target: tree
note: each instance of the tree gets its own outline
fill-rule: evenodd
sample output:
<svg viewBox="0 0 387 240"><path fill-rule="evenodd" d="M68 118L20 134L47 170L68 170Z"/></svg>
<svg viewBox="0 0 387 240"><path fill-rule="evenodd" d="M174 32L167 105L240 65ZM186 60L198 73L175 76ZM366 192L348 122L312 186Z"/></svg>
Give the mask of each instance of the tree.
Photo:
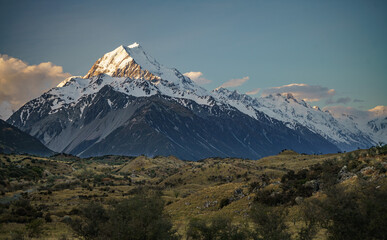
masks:
<svg viewBox="0 0 387 240"><path fill-rule="evenodd" d="M212 218L208 220L199 219L195 218L190 220L188 227L187 234L187 239L214 240L238 240L249 239L249 232L246 226L240 225L236 225L232 224L232 219L227 217L222 216L218 216Z"/></svg>
<svg viewBox="0 0 387 240"><path fill-rule="evenodd" d="M359 239L387 239L387 230L385 226L387 226L387 206L385 202L387 198L386 180L379 184L366 182L362 183L354 189L347 189L342 186L336 186L327 192L327 199L323 203L323 209L325 209L327 217L330 223L327 227L329 238L333 240L340 239L349 239L354 240Z"/></svg>
<svg viewBox="0 0 387 240"><path fill-rule="evenodd" d="M281 207L270 207L259 203L255 203L252 208L250 214L251 219L255 224L255 234L254 239L261 240L284 240L291 239L288 232L288 228L285 223L285 219L287 212Z"/></svg>
<svg viewBox="0 0 387 240"><path fill-rule="evenodd" d="M164 203L158 194L152 194L148 196L144 194L140 194L123 201L114 206L110 214L110 218L106 228L109 239L136 240L144 239L148 240L159 239L175 239L175 233L172 229L172 224L169 216L163 213L164 207Z"/></svg>
<svg viewBox="0 0 387 240"><path fill-rule="evenodd" d="M86 239L98 239L143 240L153 240L176 239L175 233L172 229L172 224L169 216L163 213L164 207L164 203L158 194L147 195L143 193L140 193L131 198L126 199L113 206L109 206L106 210L100 203L90 203L80 209L80 218L74 220L70 224L76 233Z"/></svg>
<svg viewBox="0 0 387 240"><path fill-rule="evenodd" d="M96 239L103 238L103 231L104 225L109 218L106 211L103 206L99 203L94 202L90 202L85 206L80 209L80 218L74 220L69 224L75 232L86 239Z"/></svg>
<svg viewBox="0 0 387 240"><path fill-rule="evenodd" d="M316 235L320 226L327 226L327 219L326 214L323 208L320 200L314 199L310 199L303 202L300 207L301 208L299 212L303 225L298 233L298 240L313 240Z"/></svg>

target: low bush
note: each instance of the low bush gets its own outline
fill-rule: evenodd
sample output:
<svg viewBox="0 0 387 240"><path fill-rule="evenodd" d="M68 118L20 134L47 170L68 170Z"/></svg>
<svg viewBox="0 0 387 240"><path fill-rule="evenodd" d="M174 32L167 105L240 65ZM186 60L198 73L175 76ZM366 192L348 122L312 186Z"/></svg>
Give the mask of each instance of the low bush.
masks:
<svg viewBox="0 0 387 240"><path fill-rule="evenodd" d="M250 212L250 216L255 225L254 226L254 239L263 240L269 239L272 240L284 240L291 239L288 229L287 225L285 223L285 218L287 213L285 209L281 207L269 207L262 204L257 203L253 205L253 206Z"/></svg>
<svg viewBox="0 0 387 240"><path fill-rule="evenodd" d="M218 216L208 219L209 220L197 219L198 218L191 219L188 225L187 236L188 240L192 239L199 240L227 240L225 239L236 240L251 239L250 233L246 225L236 225L232 223L232 219L227 217L222 216Z"/></svg>
<svg viewBox="0 0 387 240"><path fill-rule="evenodd" d="M8 209L3 209L3 214L1 214L0 219L0 223L3 222L11 222L24 223L28 223L35 219L40 218L42 217L43 213L31 205L29 200L24 199L20 199L9 205Z"/></svg>
<svg viewBox="0 0 387 240"><path fill-rule="evenodd" d="M131 240L176 239L175 231L172 230L172 224L169 216L163 213L164 203L158 194L138 194L133 197L119 202L110 206L106 209L99 203L92 202L80 209L79 217L74 219L70 225L78 235L86 239L118 239L122 240L129 239Z"/></svg>

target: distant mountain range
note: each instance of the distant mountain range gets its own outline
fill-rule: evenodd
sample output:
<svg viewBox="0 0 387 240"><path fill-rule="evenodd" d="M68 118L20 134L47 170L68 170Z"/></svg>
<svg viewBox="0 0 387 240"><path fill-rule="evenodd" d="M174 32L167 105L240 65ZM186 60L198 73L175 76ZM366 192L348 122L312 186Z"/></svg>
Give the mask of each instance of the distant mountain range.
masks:
<svg viewBox="0 0 387 240"><path fill-rule="evenodd" d="M225 157L241 157L254 159L277 153L283 149L291 149L303 153L328 153L369 147L386 138L386 118L374 119L366 124L360 124L349 118L335 118L328 112L312 107L302 100L297 100L290 94L253 98L247 95L221 88L211 92L199 86L175 69L165 67L145 52L138 43L127 46L121 46L106 54L98 60L84 77L71 77L63 81L56 87L24 105L9 118L7 122L34 136L51 149L57 152L64 152L84 157L109 154L124 155L174 155L182 159L193 160L214 156Z"/></svg>
<svg viewBox="0 0 387 240"><path fill-rule="evenodd" d="M34 155L49 156L55 153L43 145L40 141L24 132L0 119L0 153L12 153L23 154L25 153Z"/></svg>

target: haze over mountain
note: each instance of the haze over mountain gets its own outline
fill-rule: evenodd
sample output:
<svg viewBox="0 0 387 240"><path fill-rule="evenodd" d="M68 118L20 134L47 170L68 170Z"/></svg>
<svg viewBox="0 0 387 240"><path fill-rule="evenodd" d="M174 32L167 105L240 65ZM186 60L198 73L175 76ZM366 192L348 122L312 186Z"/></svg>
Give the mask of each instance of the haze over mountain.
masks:
<svg viewBox="0 0 387 240"><path fill-rule="evenodd" d="M138 43L127 46L121 46L99 58L84 77L70 77L39 97L28 102L9 118L8 122L37 138L54 151L86 156L113 154L122 155L175 155L182 159L195 160L211 156L257 158L277 153L284 148L307 153L325 153L364 148L374 145L380 140L385 138L386 119L375 119L363 126L348 118L342 119L334 118L331 114L312 107L302 100L298 100L289 94L280 94L257 98L220 88L211 92L199 86L176 69L163 66L143 50Z"/></svg>

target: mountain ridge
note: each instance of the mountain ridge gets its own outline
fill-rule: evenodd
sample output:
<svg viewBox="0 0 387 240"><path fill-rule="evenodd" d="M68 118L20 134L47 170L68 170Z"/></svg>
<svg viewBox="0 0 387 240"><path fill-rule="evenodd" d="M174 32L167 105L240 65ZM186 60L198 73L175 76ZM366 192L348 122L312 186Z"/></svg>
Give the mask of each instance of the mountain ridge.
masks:
<svg viewBox="0 0 387 240"><path fill-rule="evenodd" d="M195 159L219 155L223 157L234 156L256 158L276 153L285 148L291 148L299 152L316 153L333 152L371 146L375 142L356 128L351 131L334 119L330 114L309 106L306 102L297 100L291 95L272 95L258 99L221 88L211 92L197 85L190 79L182 74L176 69L163 66L145 52L139 44L133 44L127 47L121 46L99 58L84 77L71 77L65 80L39 97L29 102L9 117L8 122L31 134L56 151L88 156L97 151L93 145L106 149L98 154L128 154L173 155L183 158ZM127 152L113 148L122 145L111 137L114 136L121 141L134 141L131 146L126 146ZM180 118L187 113L192 117L184 120L186 124L191 123L190 127L183 131L174 129L184 128ZM160 146L152 145L149 135L162 140ZM139 150L148 145L147 152L140 153L133 146ZM161 115L148 114L151 109ZM220 127L208 128L204 123ZM201 130L214 131L211 135ZM238 129L239 125L243 125L247 129ZM237 129L244 134L238 136ZM257 139L250 139L253 134ZM182 148L180 142L186 144ZM199 154L204 151L207 155Z"/></svg>

